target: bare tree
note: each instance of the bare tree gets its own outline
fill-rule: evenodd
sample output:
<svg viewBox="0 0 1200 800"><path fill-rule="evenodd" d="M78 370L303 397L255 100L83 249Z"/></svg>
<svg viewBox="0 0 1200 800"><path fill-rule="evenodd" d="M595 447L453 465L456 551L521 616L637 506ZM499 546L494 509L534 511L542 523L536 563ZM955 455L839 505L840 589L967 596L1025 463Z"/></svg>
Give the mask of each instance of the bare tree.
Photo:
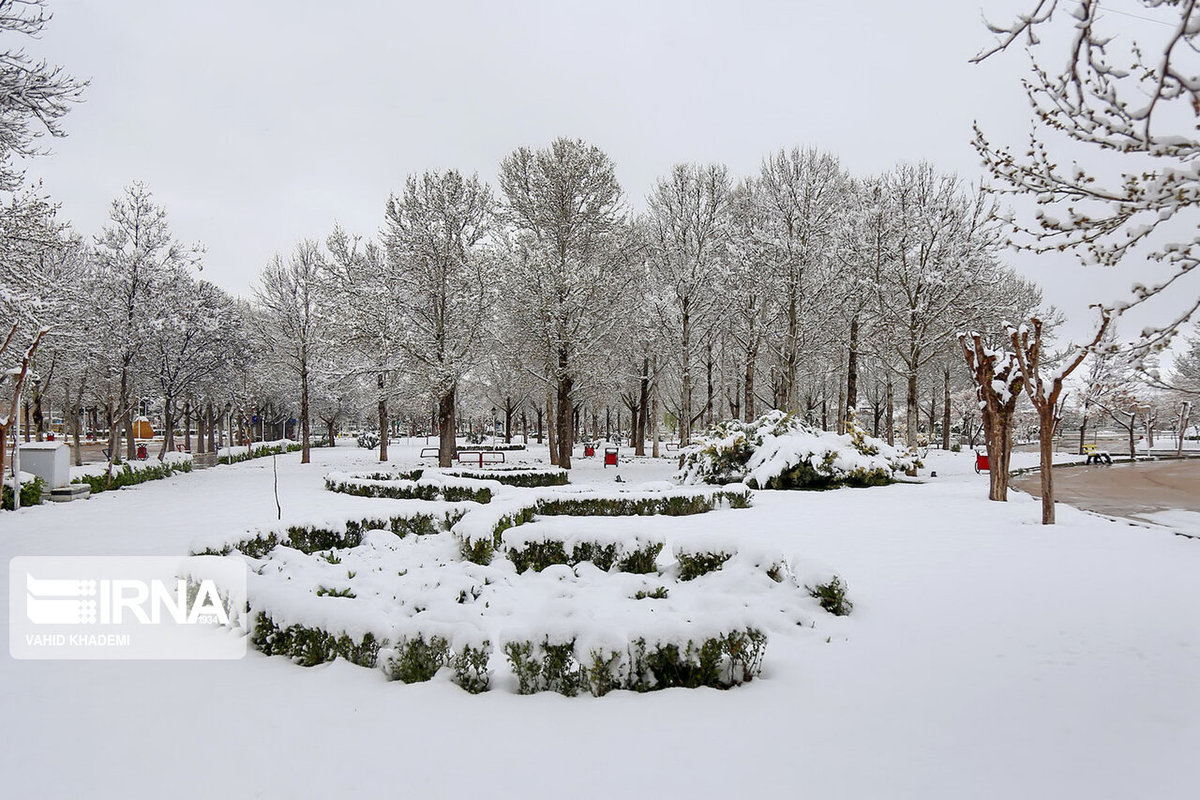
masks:
<svg viewBox="0 0 1200 800"><path fill-rule="evenodd" d="M486 244L492 227L493 201L490 189L475 176L467 179L452 169L442 174L429 173L408 179L402 197L388 199L386 237L390 279L400 287L399 306L393 310L403 321L401 345L411 362L419 367L422 382L432 390L437 404L440 435L439 466L449 467L455 457L455 415L457 386L465 374L480 361L483 350L483 329L495 285Z"/></svg>
<svg viewBox="0 0 1200 800"><path fill-rule="evenodd" d="M1015 355L985 346L981 333L975 332L958 336L960 347L974 380L981 414L989 463L989 500L1006 502L1009 479L1009 468L1012 444L1012 428L1013 416L1023 388L1024 376Z"/></svg>
<svg viewBox="0 0 1200 800"><path fill-rule="evenodd" d="M570 468L574 435L574 394L576 385L612 330L622 322L623 299L635 281L629 226L623 198L612 161L599 149L580 140L559 138L541 151L520 147L501 162L499 181L506 198L504 216L513 233L507 263L509 295L521 301L510 306L513 321L525 332L532 354L541 364L533 371L547 380L547 405L554 405L551 443L561 467Z"/></svg>
<svg viewBox="0 0 1200 800"><path fill-rule="evenodd" d="M1026 392L1038 414L1042 516L1042 524L1055 524L1052 458L1054 437L1062 417L1062 393L1065 379L1075 370L1103 339L1112 319L1112 312L1102 311L1102 320L1092 341L1086 346L1073 348L1073 352L1055 359L1047 358L1043 336L1043 323L1038 317L1031 318L1029 326L1007 327L1010 340L1024 379L1023 384ZM1047 361L1059 361L1056 367L1047 366Z"/></svg>
<svg viewBox="0 0 1200 800"><path fill-rule="evenodd" d="M1143 357L1163 347L1200 306L1200 293L1185 284L1199 261L1200 176L1194 168L1200 149L1193 118L1200 107L1200 83L1195 76L1195 54L1200 41L1200 9L1195 0L1142 0L1141 7L1163 25L1150 27L1154 41L1131 41L1120 18L1103 15L1100 0L1031 0L1032 9L1007 25L988 25L998 41L972 59L979 62L1024 41L1032 65L1024 81L1034 125L1029 144L1018 151L991 143L977 127L974 144L1003 192L1037 200L1032 219L1011 221L1022 236L1018 244L1035 252L1072 251L1083 264L1115 265L1129 258L1163 264L1166 276L1134 285L1129 296L1110 306L1118 312L1167 294L1184 308L1161 325L1145 327L1135 343L1134 351ZM1103 168L1085 167L1079 149L1106 157L1093 160Z"/></svg>
<svg viewBox="0 0 1200 800"><path fill-rule="evenodd" d="M255 295L262 312L254 321L257 333L267 345L268 358L282 366L299 385L300 395L299 419L301 430L302 455L300 463L310 463L310 370L326 341L324 321L319 301L321 276L324 261L318 244L310 239L297 244L291 257L285 262L278 254L271 260L260 275Z"/></svg>
<svg viewBox="0 0 1200 800"><path fill-rule="evenodd" d="M718 300L729 235L729 205L731 188L726 167L722 165L681 165L676 166L668 177L657 181L649 197L646 221L649 259L652 269L651 280L667 297L665 326L672 331L681 374L679 436L682 444L691 438L692 426L702 414L693 416L694 367L698 353L697 331L713 327L712 317Z"/></svg>

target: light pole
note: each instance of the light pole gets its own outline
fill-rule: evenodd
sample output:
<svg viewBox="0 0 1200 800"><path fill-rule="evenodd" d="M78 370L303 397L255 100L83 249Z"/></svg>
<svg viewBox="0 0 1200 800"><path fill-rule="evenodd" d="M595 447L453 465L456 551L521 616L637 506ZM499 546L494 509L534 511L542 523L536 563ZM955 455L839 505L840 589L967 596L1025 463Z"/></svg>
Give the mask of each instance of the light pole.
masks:
<svg viewBox="0 0 1200 800"><path fill-rule="evenodd" d="M13 459L13 511L20 510L21 492L20 463L21 407L21 392L18 391L16 404L17 412L14 423L15 428Z"/></svg>

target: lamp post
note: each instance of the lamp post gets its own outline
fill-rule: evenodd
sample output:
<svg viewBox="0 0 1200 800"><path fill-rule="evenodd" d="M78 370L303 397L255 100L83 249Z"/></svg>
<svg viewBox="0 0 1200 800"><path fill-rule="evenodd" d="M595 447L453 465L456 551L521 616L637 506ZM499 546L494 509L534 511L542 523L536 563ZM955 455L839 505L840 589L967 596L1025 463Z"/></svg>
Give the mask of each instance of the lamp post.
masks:
<svg viewBox="0 0 1200 800"><path fill-rule="evenodd" d="M491 407L492 419L492 425L491 436L494 441L497 437L498 420L497 417L497 410L495 406Z"/></svg>
<svg viewBox="0 0 1200 800"><path fill-rule="evenodd" d="M20 458L21 412L21 394L18 390L16 406L17 410L15 417L13 463L13 511L20 510L21 493Z"/></svg>

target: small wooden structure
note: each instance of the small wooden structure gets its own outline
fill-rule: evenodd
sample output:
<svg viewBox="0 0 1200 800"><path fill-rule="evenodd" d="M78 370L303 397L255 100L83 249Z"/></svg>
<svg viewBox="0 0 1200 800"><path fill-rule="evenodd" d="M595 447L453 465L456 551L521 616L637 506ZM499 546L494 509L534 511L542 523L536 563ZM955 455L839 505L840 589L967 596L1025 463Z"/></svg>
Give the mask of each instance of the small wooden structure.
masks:
<svg viewBox="0 0 1200 800"><path fill-rule="evenodd" d="M144 416L140 416L132 422L133 436L136 439L152 439L155 434L149 419Z"/></svg>

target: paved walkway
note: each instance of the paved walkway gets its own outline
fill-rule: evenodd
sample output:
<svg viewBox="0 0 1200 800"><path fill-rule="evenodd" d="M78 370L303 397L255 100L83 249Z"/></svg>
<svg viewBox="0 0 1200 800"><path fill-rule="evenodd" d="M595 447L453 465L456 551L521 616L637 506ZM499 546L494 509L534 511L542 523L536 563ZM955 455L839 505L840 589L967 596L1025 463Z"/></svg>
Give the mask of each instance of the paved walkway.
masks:
<svg viewBox="0 0 1200 800"><path fill-rule="evenodd" d="M1109 466L1088 466L1054 470L1054 487L1056 500L1081 508L1112 516L1146 520L1179 528L1192 528L1172 523L1200 514L1200 459L1120 464ZM1035 472L1020 476L1012 481L1013 487L1040 497L1040 475Z"/></svg>

